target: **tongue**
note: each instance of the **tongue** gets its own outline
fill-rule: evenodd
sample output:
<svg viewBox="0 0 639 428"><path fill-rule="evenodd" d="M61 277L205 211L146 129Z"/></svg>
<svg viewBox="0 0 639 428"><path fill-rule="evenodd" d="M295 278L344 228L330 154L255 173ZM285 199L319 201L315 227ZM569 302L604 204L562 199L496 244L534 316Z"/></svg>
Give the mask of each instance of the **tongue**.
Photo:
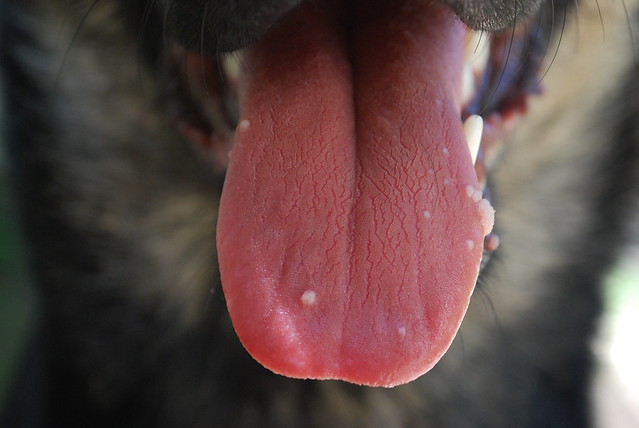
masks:
<svg viewBox="0 0 639 428"><path fill-rule="evenodd" d="M478 274L484 235L489 231L492 209L479 199L478 184L462 131L459 104L464 29L450 12L434 2L415 1L404 3L377 0L375 4L360 0L347 11L313 2L303 4L249 51L241 91L242 119L238 126L220 208L218 227L219 261L223 287L233 325L243 345L256 360L276 373L298 378L337 379L373 386L392 386L412 380L429 370L448 348L462 320Z"/></svg>

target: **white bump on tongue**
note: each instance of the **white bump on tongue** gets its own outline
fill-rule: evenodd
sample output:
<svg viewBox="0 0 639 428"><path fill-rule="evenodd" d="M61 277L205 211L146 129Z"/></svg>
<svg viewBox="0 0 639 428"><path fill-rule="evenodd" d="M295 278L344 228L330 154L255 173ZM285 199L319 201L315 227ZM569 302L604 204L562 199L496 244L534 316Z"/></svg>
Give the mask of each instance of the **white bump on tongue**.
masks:
<svg viewBox="0 0 639 428"><path fill-rule="evenodd" d="M451 13L436 2L355 2L347 34L337 9L309 1L288 16L248 53L241 91L242 127L238 130L223 192L218 223L218 250L222 283L233 325L242 343L255 359L276 373L298 378L339 379L372 386L392 386L415 379L433 366L449 346L463 318L479 270L482 245L469 246L468 241L481 242L487 230L487 211L466 190L479 187L461 125L459 107L464 29Z"/></svg>

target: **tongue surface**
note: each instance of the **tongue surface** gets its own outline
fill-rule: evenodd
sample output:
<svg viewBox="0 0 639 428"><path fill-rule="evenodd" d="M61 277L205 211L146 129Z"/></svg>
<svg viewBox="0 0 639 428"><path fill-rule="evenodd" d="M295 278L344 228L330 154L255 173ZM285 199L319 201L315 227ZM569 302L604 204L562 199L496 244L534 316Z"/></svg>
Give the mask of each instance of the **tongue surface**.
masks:
<svg viewBox="0 0 639 428"><path fill-rule="evenodd" d="M486 226L482 222L477 180L463 135L458 104L464 30L451 13L434 2L415 1L407 3L381 0L356 2L347 9L308 1L289 16L248 53L241 98L242 114L222 196L218 225L219 261L223 287L233 325L244 346L255 359L274 372L297 378L340 379L364 385L391 386L413 380L431 368L450 345L467 307L478 272Z"/></svg>

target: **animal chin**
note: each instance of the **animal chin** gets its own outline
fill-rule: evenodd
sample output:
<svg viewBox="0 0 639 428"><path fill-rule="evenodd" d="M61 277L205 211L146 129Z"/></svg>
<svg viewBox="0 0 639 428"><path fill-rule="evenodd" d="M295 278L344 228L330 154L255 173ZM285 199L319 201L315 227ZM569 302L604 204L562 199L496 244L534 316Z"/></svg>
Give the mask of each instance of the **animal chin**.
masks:
<svg viewBox="0 0 639 428"><path fill-rule="evenodd" d="M521 53L540 50L534 26L530 25L499 36L472 32L440 2L355 2L346 5L335 2L306 2L286 15L259 41L226 59L206 57L175 45L167 63L173 117L179 129L209 158L214 171L227 171L218 220L217 241L222 284L233 325L244 346L255 359L274 372L297 378L338 379L371 386L392 386L410 381L428 371L447 350L460 325L476 282L484 249L494 250L493 211L487 199L486 173L497 154L503 126L525 111L526 97L535 86L541 57Z"/></svg>

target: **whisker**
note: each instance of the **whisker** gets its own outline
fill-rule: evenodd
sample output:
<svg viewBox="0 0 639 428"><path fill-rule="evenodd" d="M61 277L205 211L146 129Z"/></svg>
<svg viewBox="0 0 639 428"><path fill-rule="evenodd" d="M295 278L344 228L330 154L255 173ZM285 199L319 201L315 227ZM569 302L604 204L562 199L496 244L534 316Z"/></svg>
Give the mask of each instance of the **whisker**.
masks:
<svg viewBox="0 0 639 428"><path fill-rule="evenodd" d="M563 36L565 31L567 19L567 11L566 2L562 2L564 8L563 12L562 23L562 27L559 36L559 40L557 41L557 45L552 58L546 70L541 77L538 82L538 84L542 84L541 83L550 70L556 59L558 55ZM553 1L553 11L554 9L554 0Z"/></svg>

